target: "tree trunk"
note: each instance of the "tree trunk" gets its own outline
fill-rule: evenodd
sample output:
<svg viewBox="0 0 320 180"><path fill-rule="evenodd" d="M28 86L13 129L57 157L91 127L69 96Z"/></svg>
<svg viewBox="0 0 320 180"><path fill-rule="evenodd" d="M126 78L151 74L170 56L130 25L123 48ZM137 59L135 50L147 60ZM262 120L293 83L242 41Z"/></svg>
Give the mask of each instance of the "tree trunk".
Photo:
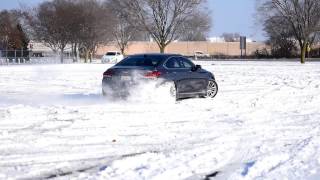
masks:
<svg viewBox="0 0 320 180"><path fill-rule="evenodd" d="M74 58L73 56L73 62L78 62L78 58L77 49L77 43L75 43L71 46L73 46L72 49Z"/></svg>
<svg viewBox="0 0 320 180"><path fill-rule="evenodd" d="M165 53L165 50L166 46L164 45L159 45L160 53Z"/></svg>
<svg viewBox="0 0 320 180"><path fill-rule="evenodd" d="M89 62L88 61L89 55L89 51L87 49L85 52L85 63Z"/></svg>
<svg viewBox="0 0 320 180"><path fill-rule="evenodd" d="M125 48L124 50L124 48L120 48L121 54L124 55Z"/></svg>
<svg viewBox="0 0 320 180"><path fill-rule="evenodd" d="M60 58L61 64L65 63L63 61L63 56L64 48L61 48L60 51Z"/></svg>
<svg viewBox="0 0 320 180"><path fill-rule="evenodd" d="M307 42L304 42L302 46L301 48L300 46L301 51L301 55L300 60L301 64L304 64L305 62L306 53L307 49Z"/></svg>
<svg viewBox="0 0 320 180"><path fill-rule="evenodd" d="M92 63L93 54L91 50L90 53L90 63Z"/></svg>

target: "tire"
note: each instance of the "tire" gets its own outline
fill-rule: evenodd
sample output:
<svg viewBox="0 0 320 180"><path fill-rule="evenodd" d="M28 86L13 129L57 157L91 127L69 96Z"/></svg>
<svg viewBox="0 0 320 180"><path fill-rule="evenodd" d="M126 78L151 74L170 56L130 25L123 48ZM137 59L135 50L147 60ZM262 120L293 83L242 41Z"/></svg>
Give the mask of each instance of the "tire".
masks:
<svg viewBox="0 0 320 180"><path fill-rule="evenodd" d="M171 82L169 86L170 90L169 88L170 94L170 96L176 100L178 100L178 98L176 86L174 82L172 82L172 84Z"/></svg>
<svg viewBox="0 0 320 180"><path fill-rule="evenodd" d="M156 89L155 93L157 94L161 94L162 97L160 101L168 101L174 100L175 102L178 98L178 96L175 83L174 81L165 81L167 82L163 82L160 84L156 85Z"/></svg>
<svg viewBox="0 0 320 180"><path fill-rule="evenodd" d="M213 98L217 95L218 91L218 84L214 81L212 80L211 79L208 83L206 96L205 97L209 98Z"/></svg>
<svg viewBox="0 0 320 180"><path fill-rule="evenodd" d="M106 97L107 95L107 94L102 88L102 96Z"/></svg>

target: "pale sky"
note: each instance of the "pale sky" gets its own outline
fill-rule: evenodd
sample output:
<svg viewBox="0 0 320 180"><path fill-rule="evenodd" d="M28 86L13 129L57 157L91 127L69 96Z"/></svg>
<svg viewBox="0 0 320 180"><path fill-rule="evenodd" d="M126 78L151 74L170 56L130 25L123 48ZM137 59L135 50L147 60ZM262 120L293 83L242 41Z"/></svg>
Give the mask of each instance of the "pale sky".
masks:
<svg viewBox="0 0 320 180"><path fill-rule="evenodd" d="M223 32L232 33L238 33L242 35L246 36L255 40L264 40L265 38L262 31L260 27L256 27L255 24L254 14L255 14L255 0L208 0L208 4L209 4L208 8L212 11L213 27L209 35L214 37L221 36ZM11 9L20 7L20 5L26 6L32 6L36 5L44 0L0 0L1 4L0 5L0 9Z"/></svg>
<svg viewBox="0 0 320 180"><path fill-rule="evenodd" d="M220 36L223 32L233 33L237 32L241 35L251 37L255 40L264 40L265 38L261 29L261 27L257 27L255 18L256 8L256 0L208 0L209 8L212 12L213 18L213 27L210 34L212 36Z"/></svg>

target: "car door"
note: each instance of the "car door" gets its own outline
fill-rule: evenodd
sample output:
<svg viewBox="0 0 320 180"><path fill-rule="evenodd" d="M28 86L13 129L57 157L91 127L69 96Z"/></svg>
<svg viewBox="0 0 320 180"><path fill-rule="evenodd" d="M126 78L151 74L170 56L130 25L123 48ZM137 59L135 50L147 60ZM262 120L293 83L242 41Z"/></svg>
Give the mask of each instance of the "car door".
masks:
<svg viewBox="0 0 320 180"><path fill-rule="evenodd" d="M189 84L191 93L204 93L206 90L208 81L207 78L206 72L201 69L198 69L194 71L192 71L192 68L195 67L195 64L190 61L189 59L182 57L180 57L179 59L180 65L181 63L182 68L186 69L187 72L185 76L186 76L185 80L183 80L188 82L184 84Z"/></svg>
<svg viewBox="0 0 320 180"><path fill-rule="evenodd" d="M189 78L187 77L188 73L188 69L184 68L181 63L180 57L172 57L168 59L164 65L164 66L167 70L166 80L167 79L174 81L176 84L177 92L180 93L187 93L192 92L192 88L191 84L185 80Z"/></svg>

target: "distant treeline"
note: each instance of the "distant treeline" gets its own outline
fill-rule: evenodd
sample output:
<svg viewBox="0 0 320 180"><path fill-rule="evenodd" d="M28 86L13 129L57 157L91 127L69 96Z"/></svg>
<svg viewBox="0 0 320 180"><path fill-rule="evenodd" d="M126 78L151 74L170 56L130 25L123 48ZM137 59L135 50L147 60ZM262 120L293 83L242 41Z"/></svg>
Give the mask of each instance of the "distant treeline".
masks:
<svg viewBox="0 0 320 180"><path fill-rule="evenodd" d="M159 45L160 52L164 52L167 45L176 40L188 40L193 41L206 40L206 38L211 26L211 17L208 10L205 7L205 0L161 0L157 1L151 0L52 0L46 0L34 8L5 11L0 12L0 49L28 49L28 44L30 39L44 43L55 51L61 53L61 62L63 62L63 53L67 45L71 44L74 57L78 57L78 53L87 60L91 59L99 45L107 44L112 41L117 42L118 47L124 54L129 41L140 40L148 40L151 38Z"/></svg>

